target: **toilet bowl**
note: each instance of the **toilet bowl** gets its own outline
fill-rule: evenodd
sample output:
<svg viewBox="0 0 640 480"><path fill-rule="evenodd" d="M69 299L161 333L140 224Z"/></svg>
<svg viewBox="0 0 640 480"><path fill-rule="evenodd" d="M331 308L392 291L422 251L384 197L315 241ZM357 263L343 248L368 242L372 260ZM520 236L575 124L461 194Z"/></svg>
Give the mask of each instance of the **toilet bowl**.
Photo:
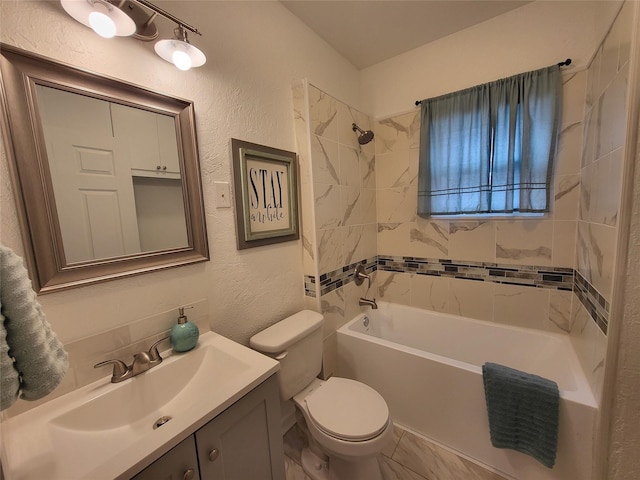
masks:
<svg viewBox="0 0 640 480"><path fill-rule="evenodd" d="M302 468L312 480L383 480L377 456L391 438L393 427L387 404L381 395L372 388L358 381L337 377L321 380L315 377L320 373L322 361L322 314L306 310L289 317L253 336L250 340L250 347L279 360L281 366L278 377L282 401L293 400L297 410L302 429L306 432L309 445L302 450Z"/></svg>
<svg viewBox="0 0 640 480"><path fill-rule="evenodd" d="M304 470L314 480L382 480L376 457L389 441L393 431L393 426L386 403L379 393L361 382L337 377L332 377L325 381L315 379L311 385L292 398L304 419L311 441L308 453L303 451L302 460ZM324 453L328 458L328 465L322 462ZM314 445L318 445L320 449L314 449Z"/></svg>

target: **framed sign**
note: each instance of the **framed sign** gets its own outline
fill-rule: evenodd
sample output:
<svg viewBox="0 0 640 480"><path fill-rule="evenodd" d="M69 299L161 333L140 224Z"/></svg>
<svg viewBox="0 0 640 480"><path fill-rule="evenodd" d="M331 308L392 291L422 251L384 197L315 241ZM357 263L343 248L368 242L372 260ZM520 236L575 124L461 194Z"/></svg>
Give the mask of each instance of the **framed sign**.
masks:
<svg viewBox="0 0 640 480"><path fill-rule="evenodd" d="M237 249L242 249L299 239L296 153L277 149L235 139L232 139L234 186L236 207Z"/></svg>

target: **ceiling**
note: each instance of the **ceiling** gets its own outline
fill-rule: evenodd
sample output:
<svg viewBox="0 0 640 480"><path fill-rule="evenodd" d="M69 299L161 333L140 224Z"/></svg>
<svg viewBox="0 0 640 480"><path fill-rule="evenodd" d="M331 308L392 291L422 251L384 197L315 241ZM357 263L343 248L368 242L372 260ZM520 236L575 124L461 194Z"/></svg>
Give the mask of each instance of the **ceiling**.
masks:
<svg viewBox="0 0 640 480"><path fill-rule="evenodd" d="M524 5L530 1L503 0L317 0L281 0L282 4L348 60L358 69L365 68L415 48L469 27Z"/></svg>

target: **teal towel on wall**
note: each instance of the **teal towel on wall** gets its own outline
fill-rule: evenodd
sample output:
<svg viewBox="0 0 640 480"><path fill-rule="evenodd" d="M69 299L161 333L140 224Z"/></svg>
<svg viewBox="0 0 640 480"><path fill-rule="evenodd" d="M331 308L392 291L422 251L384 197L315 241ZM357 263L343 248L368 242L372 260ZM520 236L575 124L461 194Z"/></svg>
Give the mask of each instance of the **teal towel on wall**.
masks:
<svg viewBox="0 0 640 480"><path fill-rule="evenodd" d="M53 332L38 301L27 272L23 265L21 258L8 248L0 244L0 410L4 410L13 404L19 396L26 400L37 400L52 392L64 378L68 368L68 356L61 343Z"/></svg>
<svg viewBox="0 0 640 480"><path fill-rule="evenodd" d="M559 390L556 383L547 379L494 363L486 363L482 366L486 401L492 445L497 448L509 448L530 455L548 468L553 468L556 459L559 415Z"/></svg>

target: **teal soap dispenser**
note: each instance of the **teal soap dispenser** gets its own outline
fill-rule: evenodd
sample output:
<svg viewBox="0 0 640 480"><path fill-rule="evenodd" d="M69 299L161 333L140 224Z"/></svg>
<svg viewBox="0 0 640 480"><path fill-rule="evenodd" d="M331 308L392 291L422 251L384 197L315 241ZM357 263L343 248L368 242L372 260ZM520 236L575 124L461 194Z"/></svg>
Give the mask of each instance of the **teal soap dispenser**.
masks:
<svg viewBox="0 0 640 480"><path fill-rule="evenodd" d="M194 308L192 307L179 307L179 312L178 323L171 328L170 338L171 344L175 352L185 352L191 350L196 346L199 336L199 329L193 322L189 321L184 313L184 308Z"/></svg>

